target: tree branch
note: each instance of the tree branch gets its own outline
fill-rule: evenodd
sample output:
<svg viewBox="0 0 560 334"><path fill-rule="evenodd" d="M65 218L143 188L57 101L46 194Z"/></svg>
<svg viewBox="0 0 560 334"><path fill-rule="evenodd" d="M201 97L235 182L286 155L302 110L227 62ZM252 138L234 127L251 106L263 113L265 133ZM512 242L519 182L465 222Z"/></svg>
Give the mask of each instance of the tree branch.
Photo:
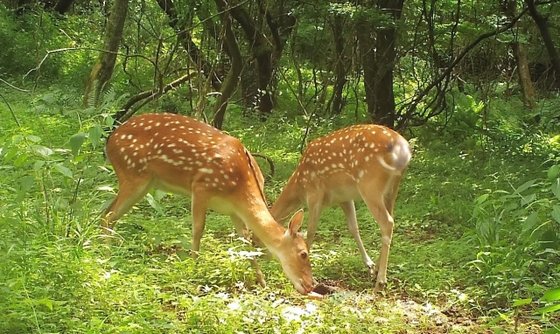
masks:
<svg viewBox="0 0 560 334"><path fill-rule="evenodd" d="M135 57L142 58L150 63L154 66L157 66L151 59L143 55L139 54L125 54L118 52L114 52L102 49L95 48L81 47L72 47L68 48L63 48L52 50L47 50L45 55L36 67L29 70L23 77L24 80L27 77L32 73L36 71L39 71L43 64L48 58L52 54L70 51L94 51L101 52L110 53L114 54L118 56Z"/></svg>
<svg viewBox="0 0 560 334"><path fill-rule="evenodd" d="M0 82L1 82L13 89L21 92L31 92L28 90L26 90L15 86L4 80L0 78Z"/></svg>
<svg viewBox="0 0 560 334"><path fill-rule="evenodd" d="M474 41L466 47L463 50L444 71L418 94L416 96L408 106L404 117L405 123L409 121L416 108L420 102L432 89L438 85L450 75L453 70L471 50L475 48L480 43L486 39L497 35L510 29L529 11L526 7L520 13L509 22L501 27L493 31L482 34Z"/></svg>
<svg viewBox="0 0 560 334"><path fill-rule="evenodd" d="M159 89L150 90L138 93L130 98L129 99L118 112L114 115L114 119L118 122L124 122L137 112L141 108L146 104L151 101L155 100L172 89L180 85L191 78L198 73L189 73L183 76L182 76ZM134 108L134 105L142 101L144 101L139 105Z"/></svg>

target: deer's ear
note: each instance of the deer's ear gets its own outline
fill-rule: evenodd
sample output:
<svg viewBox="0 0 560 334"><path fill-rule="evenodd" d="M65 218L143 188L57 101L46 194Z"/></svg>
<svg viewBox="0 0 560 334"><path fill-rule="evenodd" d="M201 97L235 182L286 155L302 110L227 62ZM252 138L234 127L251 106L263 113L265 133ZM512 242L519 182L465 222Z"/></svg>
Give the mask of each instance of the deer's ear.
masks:
<svg viewBox="0 0 560 334"><path fill-rule="evenodd" d="M290 221L288 229L290 236L295 237L299 231L302 225L303 221L304 213L303 215L303 210L300 209L294 214L290 220Z"/></svg>

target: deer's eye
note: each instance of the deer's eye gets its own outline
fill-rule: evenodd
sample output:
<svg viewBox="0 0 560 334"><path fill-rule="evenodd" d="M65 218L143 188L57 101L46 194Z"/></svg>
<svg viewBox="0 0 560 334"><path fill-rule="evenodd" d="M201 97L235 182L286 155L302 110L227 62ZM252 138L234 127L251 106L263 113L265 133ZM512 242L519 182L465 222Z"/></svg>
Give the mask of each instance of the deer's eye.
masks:
<svg viewBox="0 0 560 334"><path fill-rule="evenodd" d="M300 253L300 257L305 260L306 259L308 258L308 253L305 251L303 251Z"/></svg>

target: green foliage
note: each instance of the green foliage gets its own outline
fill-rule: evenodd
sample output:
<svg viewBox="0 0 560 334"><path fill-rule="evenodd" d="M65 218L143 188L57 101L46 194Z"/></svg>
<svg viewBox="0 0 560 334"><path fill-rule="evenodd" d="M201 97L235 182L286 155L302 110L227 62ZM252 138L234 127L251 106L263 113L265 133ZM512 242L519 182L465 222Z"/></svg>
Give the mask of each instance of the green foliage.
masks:
<svg viewBox="0 0 560 334"><path fill-rule="evenodd" d="M558 121L560 98L543 98L534 110L523 108L513 76L509 48L514 36L527 45L531 63L544 63L540 38L525 20L516 32L485 40L453 72L464 84L447 92L446 110L423 127L404 133L414 146L413 160L401 187L389 267L388 292L383 296L372 295L372 284L338 207L324 211L311 257L316 278L341 290L322 301L309 301L295 293L275 261L261 260L269 284L267 288L256 287L254 274L246 260L253 250L235 235L229 218L210 213L199 260L190 259L189 199L153 191L121 220L111 246L105 244L99 230L99 213L115 193L116 181L102 154L104 139L115 122L111 117L129 94L158 87L193 67L164 14L155 2L130 2L127 28L113 78L99 108L81 108L81 85L101 47L106 13L89 3L76 2L71 14L63 17L50 14L35 4L19 14L0 5L0 75L12 83L28 73L24 85L38 78L33 94L1 93L11 103L21 126L0 106L0 332L176 333L195 332L235 333L242 332L298 333L417 332L500 332L558 332L558 287L560 283L560 182ZM295 5L290 14L298 20L277 69L277 108L265 123L235 102L229 104L225 128L253 151L269 155L276 163L276 176L267 178L266 195L274 200L293 170L307 141L341 127L367 121L359 57L364 46L355 44L355 22L364 20L378 29L397 24L390 16L372 7L354 3L313 1ZM398 60L394 89L399 107L428 82L463 48L484 32L494 30L503 18L496 3L463 3L441 2L411 2L406 2L398 28L398 54L407 56ZM204 24L219 21L214 16L207 21L197 16L199 7L216 14L215 4L174 0L178 16L201 51L220 72L229 68L220 38ZM210 116L217 96L208 90L202 80L181 86L144 108ZM326 103L332 93L333 47L332 25L335 17L342 18L348 69L344 90L345 108L341 115L326 115ZM379 252L379 229L364 204L356 205L363 240L372 258ZM274 24L276 4L264 1L262 7L240 2L242 8L268 13ZM424 15L433 9L434 43L432 47ZM540 7L552 23L559 10L545 4ZM249 49L236 22L235 32L243 52ZM49 49L77 48L52 54L34 71ZM246 70L254 57L247 57ZM460 13L458 25L452 19Z"/></svg>
<svg viewBox="0 0 560 334"><path fill-rule="evenodd" d="M560 288L554 288L556 289L551 289L545 292L542 297L540 301L546 305L536 310L536 313L544 316L548 316L552 314L560 312ZM555 328L557 332L560 330L560 327L556 326ZM560 325L560 322L559 324L556 325Z"/></svg>
<svg viewBox="0 0 560 334"><path fill-rule="evenodd" d="M0 4L0 43L3 47L3 51L0 55L0 73L7 73L20 79L23 75L28 74L25 80L42 80L49 81L56 77L60 80L70 82L81 82L89 69L91 52L86 50L61 52L52 54L37 68L49 50L55 50L64 48L83 47L88 47L90 42L95 43L95 34L91 34L87 27L92 27L98 24L95 20L101 17L94 15L88 18L76 16L71 17L64 21L50 13L45 12L37 5L19 15L12 11L7 9L4 4ZM77 41L84 42L78 46Z"/></svg>
<svg viewBox="0 0 560 334"><path fill-rule="evenodd" d="M544 290L548 284L558 279L560 256L560 164L550 167L546 176L528 181L518 186L512 186L510 190L499 190L489 191L476 199L472 218L480 248L476 261L471 262L481 274L481 279L489 286L488 291L494 303L500 305L517 296L534 296Z"/></svg>
<svg viewBox="0 0 560 334"><path fill-rule="evenodd" d="M41 39L43 45L52 41L47 37L52 35L52 23L47 17L43 22L40 18L29 15L24 16L21 21L16 20L14 16L2 5L0 5L0 42L3 46L3 51L0 55L0 73L22 74L35 67L37 59L29 56L34 54L40 57L38 54L40 46L36 39ZM56 75L56 67L48 66L44 68L45 75ZM44 36L38 29L39 24L46 30Z"/></svg>
<svg viewBox="0 0 560 334"><path fill-rule="evenodd" d="M331 2L328 7L328 12L331 14L338 15L349 18L353 22L365 21L377 28L383 29L381 28L393 27L397 24L391 16L380 9L369 5L356 5L348 2L342 3L337 3Z"/></svg>
<svg viewBox="0 0 560 334"><path fill-rule="evenodd" d="M497 190L509 184L522 184L527 171L540 165L505 154L484 160L478 145L469 154L462 152L458 139L430 137L424 133L414 140L414 159L402 185L396 211L396 226L389 266L389 286L386 296L373 296L372 283L346 228L342 211L334 207L323 214L312 256L315 278L339 287L341 291L322 301L310 301L296 294L276 261L261 260L269 287L256 287L254 274L246 258L254 250L238 238L228 217L210 213L199 259L190 259L191 232L188 199L156 192L136 205L116 226L117 234L110 246L101 241L98 213L114 195L116 182L102 155L103 138L113 123L111 116L123 102L115 89L109 90L100 108L81 109L71 90L53 88L30 96L14 94L12 104L22 126L18 127L8 113L0 113L2 133L0 176L5 186L0 190L0 294L0 332L235 332L239 331L296 333L303 328L307 332L433 332L443 328L466 332L480 331L481 318L472 327L455 321L455 316L477 318L492 315L496 306L502 311L520 297L535 300L559 282L556 249L544 241L543 229L553 225L557 170L555 166L545 178L535 171L532 184L514 187L506 194ZM301 143L353 122L353 115L329 119L297 117L290 111L276 113L266 122L243 116L241 110L232 108L225 129L243 141L249 149L272 157L276 166L276 177L267 181L266 192L270 199L275 199L297 162ZM378 252L379 230L365 205L358 204L357 216L365 245L373 258ZM476 233L477 222L497 215L506 208L497 227L497 241L485 242ZM511 232L504 218L521 223L535 210L548 224L522 233ZM467 221L473 207L483 208L486 214ZM512 307L521 314L534 311L527 305ZM481 203L473 202L484 189L489 196ZM519 244L519 250L507 248L508 244ZM516 208L506 206L511 201L518 203ZM269 167L259 161L265 174ZM543 308L555 302L538 303ZM495 327L509 328L506 322Z"/></svg>

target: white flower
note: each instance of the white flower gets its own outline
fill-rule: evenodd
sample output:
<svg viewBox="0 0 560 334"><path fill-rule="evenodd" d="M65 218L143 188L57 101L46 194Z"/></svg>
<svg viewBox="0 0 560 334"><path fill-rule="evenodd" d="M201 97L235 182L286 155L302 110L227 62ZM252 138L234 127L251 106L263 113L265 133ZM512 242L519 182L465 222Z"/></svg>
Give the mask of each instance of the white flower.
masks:
<svg viewBox="0 0 560 334"><path fill-rule="evenodd" d="M229 294L224 292L220 292L216 294L216 298L217 297L221 299L225 299L223 300L229 299Z"/></svg>
<svg viewBox="0 0 560 334"><path fill-rule="evenodd" d="M231 302L226 306L232 311L240 310L241 306L238 300L235 300Z"/></svg>
<svg viewBox="0 0 560 334"><path fill-rule="evenodd" d="M313 303L310 302L305 305L305 308L294 306L289 306L285 307L282 311L282 316L285 320L290 321L300 321L302 316L308 316L317 312L317 306Z"/></svg>

